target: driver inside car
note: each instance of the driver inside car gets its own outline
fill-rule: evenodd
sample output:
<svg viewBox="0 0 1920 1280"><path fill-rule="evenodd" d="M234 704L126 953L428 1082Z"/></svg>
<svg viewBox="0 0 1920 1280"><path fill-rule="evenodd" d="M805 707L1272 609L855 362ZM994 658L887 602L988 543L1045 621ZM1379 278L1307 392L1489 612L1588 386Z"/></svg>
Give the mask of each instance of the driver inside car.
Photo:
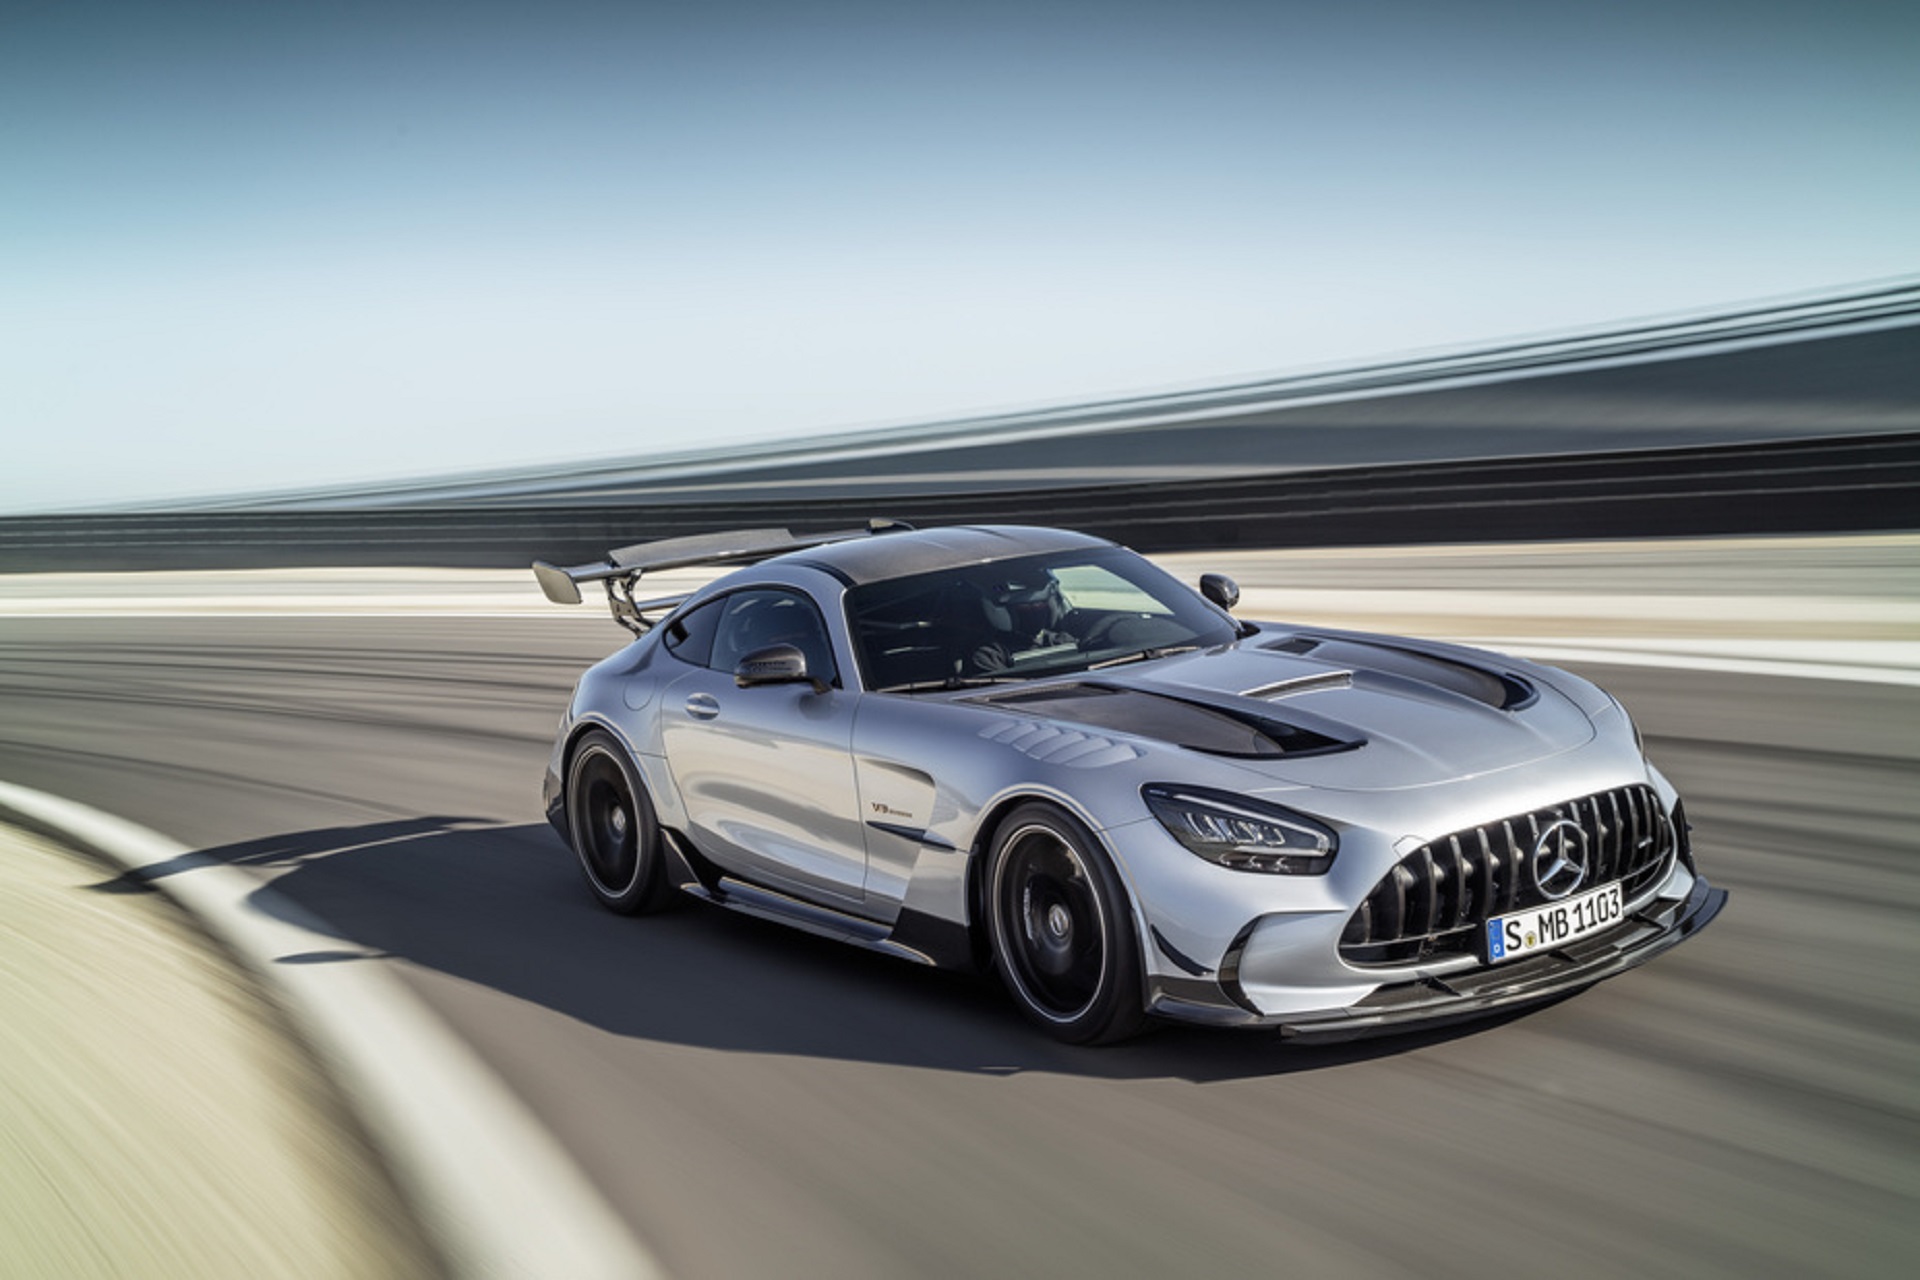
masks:
<svg viewBox="0 0 1920 1280"><path fill-rule="evenodd" d="M1056 580L1049 574L1037 581L999 583L988 588L981 600L990 636L971 651L968 660L969 667L976 672L991 673L1010 669L1020 656L1033 651L1078 645L1078 638L1062 629L1070 611Z"/></svg>

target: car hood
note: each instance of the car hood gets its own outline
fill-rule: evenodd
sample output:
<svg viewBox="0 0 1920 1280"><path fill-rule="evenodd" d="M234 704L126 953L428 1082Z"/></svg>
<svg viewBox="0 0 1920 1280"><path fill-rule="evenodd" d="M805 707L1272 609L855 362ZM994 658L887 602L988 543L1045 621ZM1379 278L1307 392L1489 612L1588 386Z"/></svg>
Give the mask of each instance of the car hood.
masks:
<svg viewBox="0 0 1920 1280"><path fill-rule="evenodd" d="M1376 637L1264 633L1260 639L1194 653L1089 671L1075 677L977 696L966 701L1056 721L1144 738L1227 760L1280 784L1372 792L1425 786L1521 766L1575 749L1593 739L1595 725L1578 705L1540 678L1537 668L1480 651Z"/></svg>

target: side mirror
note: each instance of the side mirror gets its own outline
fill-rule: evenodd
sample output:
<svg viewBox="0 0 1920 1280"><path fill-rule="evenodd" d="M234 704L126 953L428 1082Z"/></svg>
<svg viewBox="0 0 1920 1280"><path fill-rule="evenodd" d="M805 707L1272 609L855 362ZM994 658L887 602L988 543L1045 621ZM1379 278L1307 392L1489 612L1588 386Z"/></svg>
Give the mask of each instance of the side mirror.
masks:
<svg viewBox="0 0 1920 1280"><path fill-rule="evenodd" d="M811 683L816 692L825 692L829 685L809 674L804 653L796 646L789 644L777 644L751 652L740 660L733 673L736 685L741 688L790 683Z"/></svg>
<svg viewBox="0 0 1920 1280"><path fill-rule="evenodd" d="M1223 574L1209 573L1202 576L1199 586L1201 594L1208 600L1224 610L1232 610L1238 603L1241 594L1237 585L1231 578Z"/></svg>

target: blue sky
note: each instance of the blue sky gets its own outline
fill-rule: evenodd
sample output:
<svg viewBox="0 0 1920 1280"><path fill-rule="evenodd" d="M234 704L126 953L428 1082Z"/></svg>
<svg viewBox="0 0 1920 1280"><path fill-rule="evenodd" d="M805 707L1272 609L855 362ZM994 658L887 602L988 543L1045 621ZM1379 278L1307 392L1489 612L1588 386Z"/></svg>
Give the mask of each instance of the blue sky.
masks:
<svg viewBox="0 0 1920 1280"><path fill-rule="evenodd" d="M1920 9L1910 4L965 4L104 4L0 2L0 510L24 510L632 454L1205 381L1799 293L1920 271Z"/></svg>

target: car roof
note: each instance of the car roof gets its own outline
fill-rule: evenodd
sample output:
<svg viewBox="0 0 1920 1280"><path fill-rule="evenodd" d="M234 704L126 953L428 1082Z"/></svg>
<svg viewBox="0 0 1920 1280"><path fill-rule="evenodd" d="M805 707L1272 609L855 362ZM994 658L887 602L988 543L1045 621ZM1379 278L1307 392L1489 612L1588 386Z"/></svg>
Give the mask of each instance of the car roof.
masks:
<svg viewBox="0 0 1920 1280"><path fill-rule="evenodd" d="M851 586L1053 551L1110 546L1112 542L1081 533L1035 526L961 526L880 534L782 555L777 562L821 569Z"/></svg>

